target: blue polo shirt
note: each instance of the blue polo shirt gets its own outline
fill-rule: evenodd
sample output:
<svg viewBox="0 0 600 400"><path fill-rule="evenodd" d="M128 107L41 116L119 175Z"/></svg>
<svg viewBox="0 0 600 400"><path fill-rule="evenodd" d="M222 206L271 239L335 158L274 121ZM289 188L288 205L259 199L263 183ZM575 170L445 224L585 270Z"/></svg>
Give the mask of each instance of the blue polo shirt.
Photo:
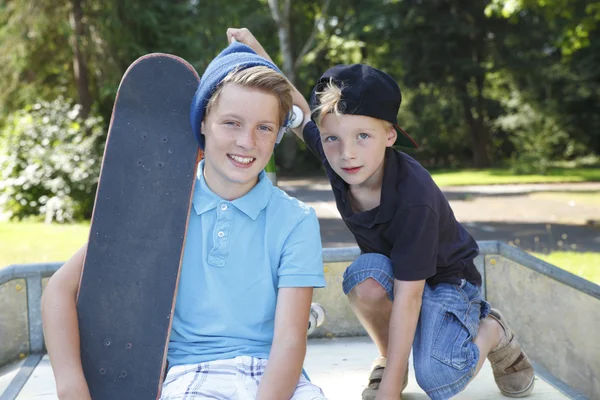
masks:
<svg viewBox="0 0 600 400"><path fill-rule="evenodd" d="M204 161L199 166L188 227L168 352L169 365L191 364L245 355L263 358L268 358L273 338L275 313L278 289L284 287L325 287L323 270L321 241L318 221L314 210L274 186L262 171L256 186L244 196L232 201L224 200L209 189L203 176Z"/></svg>

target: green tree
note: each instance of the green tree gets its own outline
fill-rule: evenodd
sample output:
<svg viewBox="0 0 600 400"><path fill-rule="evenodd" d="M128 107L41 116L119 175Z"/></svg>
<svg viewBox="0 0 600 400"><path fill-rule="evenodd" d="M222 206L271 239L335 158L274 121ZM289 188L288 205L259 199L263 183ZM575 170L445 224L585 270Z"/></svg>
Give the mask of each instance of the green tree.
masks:
<svg viewBox="0 0 600 400"><path fill-rule="evenodd" d="M598 8L600 2L577 0L552 2L527 0L523 1L494 1L487 10L488 14L492 13L505 18L511 25L502 38L505 44L498 57L502 67L509 75L524 104L528 104L554 122L555 128L568 134L568 141L555 144L554 157L569 157L591 152L600 152L600 72L597 67L600 51L600 33L594 24L599 19Z"/></svg>
<svg viewBox="0 0 600 400"><path fill-rule="evenodd" d="M424 84L436 86L440 91L455 98L460 106L461 125L466 129L471 146L473 165L477 167L487 167L491 165L491 151L490 110L495 100L490 97L487 91L488 76L493 70L493 50L496 43L494 39L497 31L502 29L503 22L493 18L489 18L484 14L486 2L472 2L466 3L453 0L434 0L426 2L398 2L396 12L390 13L390 24L395 27L394 34L398 39L398 44L389 51L402 61L404 76L404 83L411 88L417 88Z"/></svg>

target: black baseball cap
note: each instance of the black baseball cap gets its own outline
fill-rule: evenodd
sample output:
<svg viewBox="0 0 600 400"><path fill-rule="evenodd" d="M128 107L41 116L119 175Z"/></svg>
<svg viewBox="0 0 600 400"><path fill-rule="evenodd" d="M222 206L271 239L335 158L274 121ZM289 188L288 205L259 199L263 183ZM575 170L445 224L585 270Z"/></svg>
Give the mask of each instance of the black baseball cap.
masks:
<svg viewBox="0 0 600 400"><path fill-rule="evenodd" d="M392 123L398 134L397 144L404 147L417 148L417 144L403 129L398 126L397 116L402 99L400 90L394 79L384 72L363 64L341 65L333 67L324 73L318 81L311 94L310 105L311 110L315 110L320 105L317 93L322 91L331 80L342 90L342 98L339 105L341 113L353 115L361 115L379 119ZM311 118L315 120L315 115L311 113Z"/></svg>

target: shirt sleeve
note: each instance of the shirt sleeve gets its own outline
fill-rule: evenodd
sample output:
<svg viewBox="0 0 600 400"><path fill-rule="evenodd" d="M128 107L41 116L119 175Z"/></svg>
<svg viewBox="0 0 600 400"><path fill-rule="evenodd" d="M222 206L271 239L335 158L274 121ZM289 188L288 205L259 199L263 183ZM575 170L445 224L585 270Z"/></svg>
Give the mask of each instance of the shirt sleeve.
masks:
<svg viewBox="0 0 600 400"><path fill-rule="evenodd" d="M310 121L304 126L303 133L304 141L307 146L311 151L314 154L322 161L326 159L320 135L320 131L314 121Z"/></svg>
<svg viewBox="0 0 600 400"><path fill-rule="evenodd" d="M428 279L436 274L437 266L439 222L438 216L428 205L420 205L407 208L396 215L394 222L395 236L391 256L395 278L404 281L415 281Z"/></svg>
<svg viewBox="0 0 600 400"><path fill-rule="evenodd" d="M323 267L321 238L318 220L315 211L311 208L307 208L303 217L288 236L284 244L280 264L278 270L278 288L287 287L325 287L325 281Z"/></svg>

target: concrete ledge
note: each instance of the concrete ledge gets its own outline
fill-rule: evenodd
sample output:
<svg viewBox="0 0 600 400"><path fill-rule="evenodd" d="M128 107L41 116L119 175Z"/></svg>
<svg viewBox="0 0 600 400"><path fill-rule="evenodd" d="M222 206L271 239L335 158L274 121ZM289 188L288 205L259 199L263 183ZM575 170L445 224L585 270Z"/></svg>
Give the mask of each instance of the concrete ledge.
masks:
<svg viewBox="0 0 600 400"><path fill-rule="evenodd" d="M487 299L502 312L529 356L554 376L591 398L600 398L600 344L597 333L600 329L600 299L587 293L594 289L583 291L571 282L567 283L560 279L551 265L546 274L501 255L485 255L485 264Z"/></svg>
<svg viewBox="0 0 600 400"><path fill-rule="evenodd" d="M600 326L600 286L594 284L538 259L516 248L494 241L479 242L480 254L474 261L484 280L483 293L495 306L501 309L517 333L526 350L539 366L564 384L592 398L600 398L600 342L595 338ZM48 279L63 263L44 263L46 264L15 265L0 269L0 337L0 366L31 353L40 353L44 351L40 301L42 291ZM327 288L315 290L314 301L324 306L327 316L325 323L310 336L315 338L367 335L352 311L341 288L343 271L361 253L357 247L324 249L323 256Z"/></svg>

